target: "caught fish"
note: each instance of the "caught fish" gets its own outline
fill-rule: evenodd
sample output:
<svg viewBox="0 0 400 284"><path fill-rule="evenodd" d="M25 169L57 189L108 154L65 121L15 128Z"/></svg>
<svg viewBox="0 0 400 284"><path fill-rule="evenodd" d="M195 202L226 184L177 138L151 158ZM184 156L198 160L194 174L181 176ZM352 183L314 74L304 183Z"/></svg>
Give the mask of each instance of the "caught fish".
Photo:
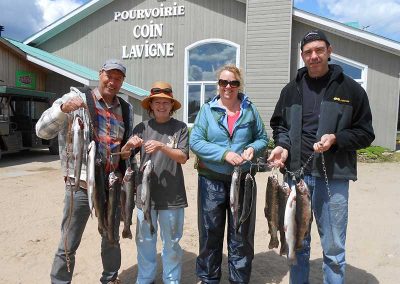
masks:
<svg viewBox="0 0 400 284"><path fill-rule="evenodd" d="M296 185L296 219L297 227L296 248L297 250L302 249L304 237L310 233L310 227L312 220L312 214L310 194L308 187L302 178Z"/></svg>
<svg viewBox="0 0 400 284"><path fill-rule="evenodd" d="M153 170L153 165L150 159L143 166L143 173L142 182L141 193L142 209L144 214L144 218L145 220L149 225L151 234L155 234L155 229L152 222L151 213L151 195L150 184L151 174Z"/></svg>
<svg viewBox="0 0 400 284"><path fill-rule="evenodd" d="M231 181L230 192L230 208L232 213L233 219L233 226L236 231L238 229L239 209L239 192L240 188L241 172L240 166L235 166L233 172Z"/></svg>
<svg viewBox="0 0 400 284"><path fill-rule="evenodd" d="M278 214L279 214L278 201L279 203L278 196L279 182L276 174L268 177L266 192L266 198L264 212L268 222L269 232L271 238L268 246L269 249L278 248L279 244L277 233L279 223L279 219Z"/></svg>
<svg viewBox="0 0 400 284"><path fill-rule="evenodd" d="M292 265L296 263L295 244L296 246L296 234L297 230L296 221L296 189L292 188L288 197L285 209L284 220L284 224L285 236L287 248L287 254L289 265Z"/></svg>
<svg viewBox="0 0 400 284"><path fill-rule="evenodd" d="M94 205L94 197L93 195L95 183L95 167L96 149L96 145L95 141L91 141L88 147L87 169L87 189L88 201L90 212L92 212Z"/></svg>
<svg viewBox="0 0 400 284"><path fill-rule="evenodd" d="M75 186L75 190L78 190L80 185L80 179L82 164L83 157L84 141L84 124L82 119L77 113L74 118L73 125L72 124L73 132L73 148L74 168Z"/></svg>
<svg viewBox="0 0 400 284"><path fill-rule="evenodd" d="M121 208L124 212L124 228L122 232L122 237L132 239L132 233L130 229L130 225L132 224L132 220L133 210L135 206L135 202L134 202L136 190L136 186L135 179L137 170L136 161L133 165L129 165L125 173L123 180L123 184L121 194L122 198L122 192L124 193L125 199L123 203Z"/></svg>
<svg viewBox="0 0 400 284"><path fill-rule="evenodd" d="M111 172L109 175L108 193L107 210L107 237L109 242L113 244L117 243L114 233L116 226L120 225L115 222L115 218L119 200L121 187L121 181L120 183L121 175L119 172Z"/></svg>
<svg viewBox="0 0 400 284"><path fill-rule="evenodd" d="M279 204L278 208L279 212L279 223L278 228L280 235L280 255L287 255L287 248L285 235L284 222L285 216L285 212L287 201L291 191L289 185L285 182L283 182L280 186L279 184L278 192Z"/></svg>
<svg viewBox="0 0 400 284"><path fill-rule="evenodd" d="M236 231L238 231L241 225L247 220L251 213L253 204L253 200L256 198L252 195L255 193L254 187L255 189L255 181L253 176L249 173L247 173L245 179L244 192L243 199L243 203L241 215L239 221L238 227L237 227Z"/></svg>
<svg viewBox="0 0 400 284"><path fill-rule="evenodd" d="M106 196L106 192L107 184L104 169L104 167L101 159L96 152L95 167L95 185L93 188L93 201L96 215L98 219L98 230L101 236L107 231L105 222L106 218L106 200L107 200Z"/></svg>

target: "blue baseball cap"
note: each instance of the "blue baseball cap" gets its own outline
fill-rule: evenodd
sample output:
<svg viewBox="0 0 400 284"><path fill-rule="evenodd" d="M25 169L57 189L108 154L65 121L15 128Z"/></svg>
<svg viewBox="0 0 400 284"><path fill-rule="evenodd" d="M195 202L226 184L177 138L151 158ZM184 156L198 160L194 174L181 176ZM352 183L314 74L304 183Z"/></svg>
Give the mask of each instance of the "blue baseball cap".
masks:
<svg viewBox="0 0 400 284"><path fill-rule="evenodd" d="M102 70L108 71L111 70L118 70L122 72L125 78L126 74L126 67L119 61L115 59L108 59L103 65L101 69Z"/></svg>

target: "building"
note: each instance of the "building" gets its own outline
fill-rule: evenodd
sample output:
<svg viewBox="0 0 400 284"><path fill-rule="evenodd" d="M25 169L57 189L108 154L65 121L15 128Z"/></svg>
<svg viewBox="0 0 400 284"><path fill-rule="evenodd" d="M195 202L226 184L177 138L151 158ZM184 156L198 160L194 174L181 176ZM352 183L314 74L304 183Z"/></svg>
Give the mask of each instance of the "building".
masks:
<svg viewBox="0 0 400 284"><path fill-rule="evenodd" d="M299 43L306 31L317 28L325 32L333 47L332 62L342 65L345 71L365 88L368 94L373 114L376 137L374 144L392 149L396 148L396 135L399 130L400 56L400 43L383 38L362 30L294 9L291 0L180 0L171 1L155 0L129 1L115 0L92 0L21 43L9 41L13 45L27 53L27 60L46 71L45 91L54 92L61 95L68 91L70 85L96 85L97 70L107 58L120 58L127 67L127 77L122 92L127 95L135 107L136 122L140 121L144 115L137 102L145 96L153 80L163 80L171 82L176 96L182 103L183 107L176 115L191 126L201 105L216 94L215 70L227 63L232 63L242 68L245 75L245 91L255 103L267 126L282 87L295 76L297 69L302 66ZM39 58L35 53L44 53Z"/></svg>

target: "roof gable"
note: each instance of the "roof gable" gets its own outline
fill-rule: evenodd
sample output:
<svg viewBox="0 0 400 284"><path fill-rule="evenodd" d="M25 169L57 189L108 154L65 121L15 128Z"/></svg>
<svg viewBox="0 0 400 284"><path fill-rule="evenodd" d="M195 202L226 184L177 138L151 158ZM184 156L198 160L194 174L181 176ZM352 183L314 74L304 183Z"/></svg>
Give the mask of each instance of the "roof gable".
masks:
<svg viewBox="0 0 400 284"><path fill-rule="evenodd" d="M293 20L309 25L313 26L337 35L348 39L353 41L357 41L361 43L400 56L400 43L374 34L360 29L349 26L348 25L319 16L294 8L293 11Z"/></svg>
<svg viewBox="0 0 400 284"><path fill-rule="evenodd" d="M23 41L23 43L32 45L33 46L37 46L63 31L78 22L100 9L114 1L112 0L92 0L85 4L72 11L63 17L36 33L31 36Z"/></svg>

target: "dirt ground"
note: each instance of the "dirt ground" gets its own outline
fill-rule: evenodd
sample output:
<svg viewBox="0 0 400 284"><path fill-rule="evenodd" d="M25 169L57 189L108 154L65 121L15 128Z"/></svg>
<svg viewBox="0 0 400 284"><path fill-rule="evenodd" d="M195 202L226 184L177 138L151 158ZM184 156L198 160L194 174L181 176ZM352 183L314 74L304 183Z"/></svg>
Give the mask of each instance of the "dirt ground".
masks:
<svg viewBox="0 0 400 284"><path fill-rule="evenodd" d="M3 156L0 162L0 214L1 218L0 239L0 283L50 283L49 274L53 258L60 236L60 223L62 214L64 191L58 157L49 155L42 151L36 151ZM400 168L400 163L369 164L359 163L359 181L350 184L350 206L347 245L347 283L374 283L394 284L400 282L400 189L398 183ZM258 194L255 249L251 283L288 283L288 268L285 257L280 257L277 250L269 250L267 246L269 239L266 219L263 212L266 182L269 173L260 173L256 176L258 187ZM185 212L184 234L181 244L184 250L182 282L188 284L197 283L195 275L195 260L198 250L196 198L197 194L197 174L193 168L193 157L184 167L185 178L189 205ZM97 231L97 219L89 219L77 256L73 283L99 283L101 271L100 246L100 237ZM120 276L122 283L134 283L137 275L135 240L121 239L122 261ZM322 256L318 234L314 225L313 230L310 279L312 283L322 283ZM222 283L229 283L227 279L227 262L225 249ZM161 262L156 282L161 284ZM135 233L135 222L131 231Z"/></svg>

